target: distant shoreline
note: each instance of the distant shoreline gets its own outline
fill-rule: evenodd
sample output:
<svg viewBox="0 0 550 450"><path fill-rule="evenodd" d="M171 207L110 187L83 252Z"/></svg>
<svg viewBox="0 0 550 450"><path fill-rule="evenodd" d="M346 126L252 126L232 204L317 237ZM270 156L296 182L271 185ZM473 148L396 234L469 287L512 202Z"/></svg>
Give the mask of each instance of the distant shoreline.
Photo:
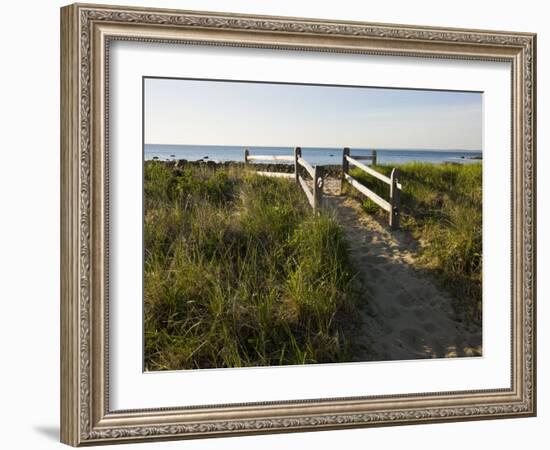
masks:
<svg viewBox="0 0 550 450"><path fill-rule="evenodd" d="M458 148L454 149L422 148L400 148L384 147L370 146L366 147L352 146L347 145L351 150L368 151L375 150L379 151L400 152L438 152L461 153L482 153L482 149L462 149ZM210 148L225 148L252 149L257 148L278 150L279 149L292 149L296 146L275 146L253 145L226 145L204 144L165 144L145 143L144 146L155 147L172 147L201 148L205 149ZM300 146L304 149L335 150L342 150L345 146L335 147L309 146Z"/></svg>
<svg viewBox="0 0 550 450"><path fill-rule="evenodd" d="M246 147L228 146L163 146L145 145L144 150L144 159L175 160L184 159L192 161L240 162L244 162L245 149L250 156L266 155L273 156L292 156L295 149L288 147L256 147L250 146ZM412 161L432 163L455 162L466 164L473 162L482 158L482 152L467 151L407 150L395 149L387 150L351 148L351 156L371 156L374 150L377 156L377 165L393 165L406 163ZM343 148L321 148L301 147L303 157L313 165L341 165ZM268 160L256 160L253 162L262 164L272 162ZM286 164L292 164L291 160Z"/></svg>
<svg viewBox="0 0 550 450"><path fill-rule="evenodd" d="M183 169L187 166L194 167L203 167L213 169L223 169L236 168L243 169L247 167L259 172L271 172L294 173L294 165L291 163L247 163L236 161L226 161L218 162L210 160L189 161L184 159L172 160L168 160L152 159L145 162L150 163L154 161L164 164L169 167L179 169ZM340 177L342 170L341 164L330 164L323 165L326 175L330 177ZM427 163L437 165L449 165L464 166L459 161L455 162ZM471 162L477 162L479 160Z"/></svg>

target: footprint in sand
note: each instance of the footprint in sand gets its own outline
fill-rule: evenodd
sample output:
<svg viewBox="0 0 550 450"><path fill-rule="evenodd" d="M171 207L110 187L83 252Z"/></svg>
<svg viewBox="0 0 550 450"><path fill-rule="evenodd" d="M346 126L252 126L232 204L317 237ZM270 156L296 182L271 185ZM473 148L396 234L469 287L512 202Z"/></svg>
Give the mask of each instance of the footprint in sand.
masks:
<svg viewBox="0 0 550 450"><path fill-rule="evenodd" d="M394 307L390 306L383 309L383 315L388 318L391 319L396 319L400 317L401 315L398 309Z"/></svg>
<svg viewBox="0 0 550 450"><path fill-rule="evenodd" d="M383 258L374 255L368 254L369 255L365 255L360 258L361 263L368 266L375 266L383 264L385 262Z"/></svg>
<svg viewBox="0 0 550 450"><path fill-rule="evenodd" d="M410 329L405 329L400 332L399 335L402 341L405 342L409 346L417 346L423 343L425 334L421 330L408 328Z"/></svg>
<svg viewBox="0 0 550 450"><path fill-rule="evenodd" d="M423 286L419 286L412 289L411 292L414 296L421 298L436 298L439 294L440 293L434 289L436 288L430 287L428 288Z"/></svg>
<svg viewBox="0 0 550 450"><path fill-rule="evenodd" d="M482 338L481 334L477 333L467 338L466 342L468 347L480 347L482 343Z"/></svg>
<svg viewBox="0 0 550 450"><path fill-rule="evenodd" d="M438 330L439 328L438 326L432 323L425 323L420 326L427 332L430 333L432 333Z"/></svg>
<svg viewBox="0 0 550 450"><path fill-rule="evenodd" d="M369 274L373 277L379 277L382 273L382 271L377 268L374 267L369 269Z"/></svg>
<svg viewBox="0 0 550 450"><path fill-rule="evenodd" d="M403 291L401 294L397 295L396 299L399 304L404 307L410 307L413 303L412 297L408 291Z"/></svg>

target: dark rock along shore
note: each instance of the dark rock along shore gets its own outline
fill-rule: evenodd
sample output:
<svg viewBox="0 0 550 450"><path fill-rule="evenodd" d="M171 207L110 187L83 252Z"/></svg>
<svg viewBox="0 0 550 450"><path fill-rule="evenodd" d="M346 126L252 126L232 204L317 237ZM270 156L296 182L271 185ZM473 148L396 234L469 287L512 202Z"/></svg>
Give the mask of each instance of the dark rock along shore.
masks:
<svg viewBox="0 0 550 450"><path fill-rule="evenodd" d="M183 159L178 160L162 161L166 166L183 169L186 166L204 166L215 169L220 169L232 167L237 167L241 168L248 167L258 171L269 172L294 173L294 164L267 163L263 164L251 163L245 164L244 162L230 161L219 162L198 160L200 161L190 161ZM342 167L338 165L325 165L325 174L329 176L341 176Z"/></svg>

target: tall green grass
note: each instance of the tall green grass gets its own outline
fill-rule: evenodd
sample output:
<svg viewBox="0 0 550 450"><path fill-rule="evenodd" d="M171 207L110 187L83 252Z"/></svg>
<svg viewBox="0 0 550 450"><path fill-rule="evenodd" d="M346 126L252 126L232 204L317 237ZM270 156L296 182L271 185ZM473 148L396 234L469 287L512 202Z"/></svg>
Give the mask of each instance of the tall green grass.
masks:
<svg viewBox="0 0 550 450"><path fill-rule="evenodd" d="M423 267L434 271L443 285L450 290L454 297L454 304L458 317L480 322L482 311L482 165L478 163L462 165L444 164L408 163L395 166L401 170L400 180L403 185L401 197L401 227L411 232L422 244L420 263ZM353 169L350 174L371 189L388 199L389 193L389 186L357 169ZM369 214L386 215L372 201L363 201L363 207ZM377 170L389 176L391 172L391 166L375 166Z"/></svg>
<svg viewBox="0 0 550 450"><path fill-rule="evenodd" d="M160 162L145 162L144 279L145 366L147 370L156 370L339 362L353 360L353 349L349 342L350 322L355 307L351 287L352 273L348 261L348 249L337 221L325 213L315 216L296 184L288 180L261 177L243 169L218 169L188 165L184 170L172 168Z"/></svg>

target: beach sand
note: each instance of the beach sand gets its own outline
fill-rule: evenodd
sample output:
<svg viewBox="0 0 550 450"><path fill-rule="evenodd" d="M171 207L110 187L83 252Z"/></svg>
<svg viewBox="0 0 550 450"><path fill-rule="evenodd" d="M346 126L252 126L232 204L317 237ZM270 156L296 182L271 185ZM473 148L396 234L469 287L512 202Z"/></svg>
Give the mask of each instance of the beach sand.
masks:
<svg viewBox="0 0 550 450"><path fill-rule="evenodd" d="M455 314L452 304L452 298L427 271L420 268L417 262L420 244L404 230L390 231L388 227L362 211L357 201L340 195L340 180L328 177L325 181L325 205L333 210L345 230L346 238L350 242L352 263L358 273L354 282L356 290L364 294L365 302L359 306L359 333L354 339L364 351L359 360L398 360L446 357L482 356L482 335L480 326L462 322Z"/></svg>

